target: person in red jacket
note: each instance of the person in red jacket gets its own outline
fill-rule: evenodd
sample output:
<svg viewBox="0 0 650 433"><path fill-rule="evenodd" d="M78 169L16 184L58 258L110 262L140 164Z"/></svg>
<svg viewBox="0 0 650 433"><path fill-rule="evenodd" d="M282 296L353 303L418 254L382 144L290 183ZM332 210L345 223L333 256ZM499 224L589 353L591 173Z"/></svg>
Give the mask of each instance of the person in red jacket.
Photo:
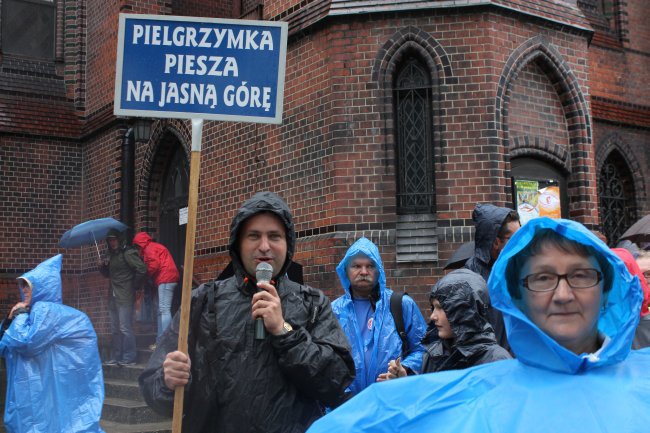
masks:
<svg viewBox="0 0 650 433"><path fill-rule="evenodd" d="M151 237L145 232L140 232L133 237L133 245L137 247L146 265L148 274L152 279L155 285L158 289L158 309L157 332L157 341L171 322L171 308L172 300L175 288L179 280L179 273L175 263L168 249L163 245L153 241Z"/></svg>

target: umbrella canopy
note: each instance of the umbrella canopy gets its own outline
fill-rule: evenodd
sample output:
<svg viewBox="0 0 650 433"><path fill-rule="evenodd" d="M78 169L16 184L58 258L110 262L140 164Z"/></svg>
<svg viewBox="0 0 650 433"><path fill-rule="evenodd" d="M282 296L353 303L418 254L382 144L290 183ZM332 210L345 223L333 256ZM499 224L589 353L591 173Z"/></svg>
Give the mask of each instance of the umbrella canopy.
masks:
<svg viewBox="0 0 650 433"><path fill-rule="evenodd" d="M456 250L448 260L443 270L453 269L457 269L463 267L466 261L473 255L475 247L475 242L471 241L463 244Z"/></svg>
<svg viewBox="0 0 650 433"><path fill-rule="evenodd" d="M650 240L650 214L645 216L636 222L627 230L623 234L618 241L628 239L634 242L638 242Z"/></svg>
<svg viewBox="0 0 650 433"><path fill-rule="evenodd" d="M128 227L123 223L112 218L109 217L86 221L75 226L63 234L58 246L65 248L70 248L79 246L96 244L98 240L104 240L111 229L115 229L119 231L124 231Z"/></svg>

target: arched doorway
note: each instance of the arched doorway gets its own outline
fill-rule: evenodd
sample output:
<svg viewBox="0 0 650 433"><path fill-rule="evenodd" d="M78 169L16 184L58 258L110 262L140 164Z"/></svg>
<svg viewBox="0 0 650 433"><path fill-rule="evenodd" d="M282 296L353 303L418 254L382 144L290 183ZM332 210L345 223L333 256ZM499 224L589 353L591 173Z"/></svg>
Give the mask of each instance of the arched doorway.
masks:
<svg viewBox="0 0 650 433"><path fill-rule="evenodd" d="M178 142L174 147L168 164L163 173L159 218L160 226L160 242L168 248L177 265L182 274L182 267L184 262L186 233L186 229L189 181L189 171L187 159L181 146ZM172 311L176 311L179 300L176 295L172 307ZM182 286L182 282L178 286L178 290Z"/></svg>

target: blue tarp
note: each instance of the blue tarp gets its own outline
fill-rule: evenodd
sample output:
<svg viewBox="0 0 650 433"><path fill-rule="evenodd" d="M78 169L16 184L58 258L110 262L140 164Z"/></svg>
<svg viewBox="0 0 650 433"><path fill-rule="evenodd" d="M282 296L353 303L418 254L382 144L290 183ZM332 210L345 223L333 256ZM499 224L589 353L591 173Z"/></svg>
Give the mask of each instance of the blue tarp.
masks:
<svg viewBox="0 0 650 433"><path fill-rule="evenodd" d="M7 389L4 420L7 430L11 433L42 433L102 432L99 424L104 396L102 368L97 345L97 338L91 322L85 314L73 308L61 304L61 254L49 259L21 277L31 282L33 294L30 312L16 316L0 341L0 356L5 357L7 372Z"/></svg>
<svg viewBox="0 0 650 433"><path fill-rule="evenodd" d="M629 352L638 319L642 293L638 279L631 277L621 260L583 226L571 221L540 218L529 222L513 236L495 264L489 282L490 295L494 306L503 312L509 341L518 359L495 362L463 370L435 373L374 384L348 402L314 424L308 433L355 432L434 432L438 433L455 432L590 432L631 433L648 431L647 411L650 406L650 349ZM536 231L549 228L581 243L589 245L605 256L612 266L614 276L606 307L600 311L599 329L612 339L602 350L598 356L576 355L562 347L539 329L516 307L507 289L505 271L508 261L529 243Z"/></svg>

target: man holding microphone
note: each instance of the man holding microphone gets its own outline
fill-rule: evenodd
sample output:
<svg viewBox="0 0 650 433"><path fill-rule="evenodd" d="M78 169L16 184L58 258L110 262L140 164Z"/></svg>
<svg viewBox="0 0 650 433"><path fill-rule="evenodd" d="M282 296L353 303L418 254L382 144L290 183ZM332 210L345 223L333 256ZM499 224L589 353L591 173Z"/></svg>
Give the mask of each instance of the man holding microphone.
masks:
<svg viewBox="0 0 650 433"><path fill-rule="evenodd" d="M346 338L333 314L327 297L319 290L298 284L288 279L286 271L295 250L296 238L292 215L286 203L274 193L262 192L256 194L242 205L233 219L228 247L235 271L233 276L225 280L202 284L192 295L188 342L189 357L176 350L179 324L179 313L173 320L170 332L165 334L139 380L142 392L148 404L161 414L172 415L174 388L185 385L183 432L302 432L321 415L323 406L335 406L340 402L344 391L354 377L354 364ZM263 322L264 332L255 326L258 318ZM269 264L272 269L270 278L263 273Z"/></svg>

